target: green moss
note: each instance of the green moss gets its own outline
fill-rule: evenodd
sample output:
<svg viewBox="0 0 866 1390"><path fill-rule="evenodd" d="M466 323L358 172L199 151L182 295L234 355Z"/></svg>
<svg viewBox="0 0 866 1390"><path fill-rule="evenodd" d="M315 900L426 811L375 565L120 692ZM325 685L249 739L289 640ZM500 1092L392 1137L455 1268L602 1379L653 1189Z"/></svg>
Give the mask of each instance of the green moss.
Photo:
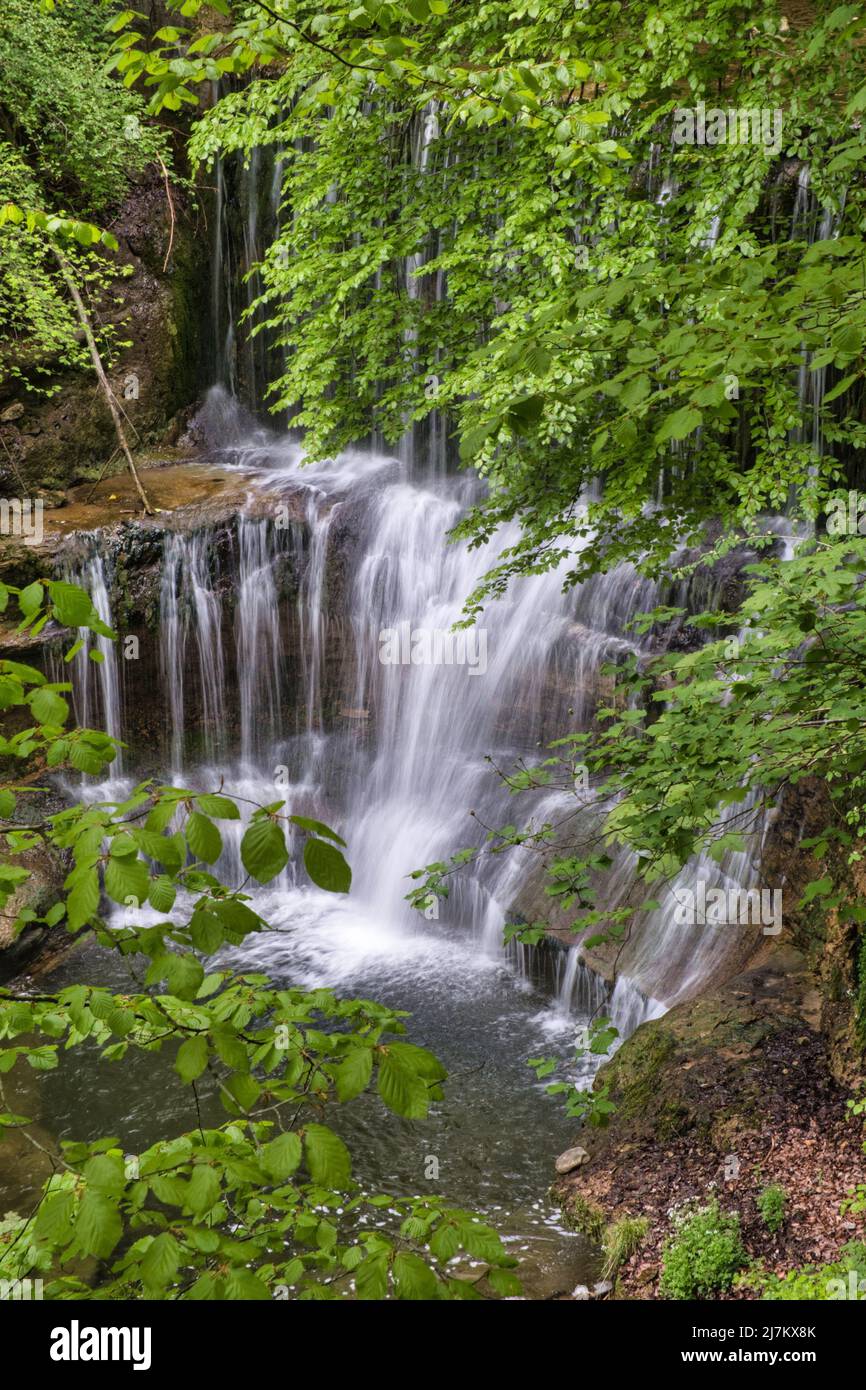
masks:
<svg viewBox="0 0 866 1390"><path fill-rule="evenodd" d="M201 384L200 380L202 331L200 306L202 301L203 281L207 263L192 240L184 239L175 251L170 285L171 297L170 317L167 327L169 338L171 369L165 379L166 413L171 414L189 403L196 396Z"/></svg>
<svg viewBox="0 0 866 1390"><path fill-rule="evenodd" d="M585 1236L600 1246L605 1238L606 1218L601 1208L591 1203L579 1193L572 1193L563 1205L563 1215L569 1228Z"/></svg>
<svg viewBox="0 0 866 1390"><path fill-rule="evenodd" d="M645 1110L656 1095L660 1077L675 1050L675 1040L667 1031L649 1024L641 1027L627 1040L604 1070L605 1080L609 1082L612 1090L621 1094L619 1109L623 1118L628 1118Z"/></svg>

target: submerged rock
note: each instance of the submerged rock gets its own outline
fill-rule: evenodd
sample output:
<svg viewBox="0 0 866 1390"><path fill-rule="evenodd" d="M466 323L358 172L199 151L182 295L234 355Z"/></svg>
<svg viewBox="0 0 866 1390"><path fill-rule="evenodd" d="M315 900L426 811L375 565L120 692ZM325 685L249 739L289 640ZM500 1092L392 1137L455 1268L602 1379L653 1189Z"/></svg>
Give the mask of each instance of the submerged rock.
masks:
<svg viewBox="0 0 866 1390"><path fill-rule="evenodd" d="M579 1301L589 1301L590 1299L603 1297L612 1292L614 1286L611 1280L604 1280L594 1284L591 1290L586 1284L580 1284L575 1287L571 1296L572 1300Z"/></svg>

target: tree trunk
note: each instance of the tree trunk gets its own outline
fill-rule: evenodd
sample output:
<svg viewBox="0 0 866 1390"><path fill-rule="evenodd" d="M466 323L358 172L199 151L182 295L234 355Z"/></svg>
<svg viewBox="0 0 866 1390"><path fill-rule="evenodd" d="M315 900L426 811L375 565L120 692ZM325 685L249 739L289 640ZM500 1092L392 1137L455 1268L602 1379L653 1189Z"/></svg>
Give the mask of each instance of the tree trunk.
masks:
<svg viewBox="0 0 866 1390"><path fill-rule="evenodd" d="M128 467L146 514L153 515L154 511L139 477L126 436L120 412L100 355L87 311L68 263L58 248L52 247L60 270L75 307L88 346L95 371L112 417L120 449L125 456Z"/></svg>

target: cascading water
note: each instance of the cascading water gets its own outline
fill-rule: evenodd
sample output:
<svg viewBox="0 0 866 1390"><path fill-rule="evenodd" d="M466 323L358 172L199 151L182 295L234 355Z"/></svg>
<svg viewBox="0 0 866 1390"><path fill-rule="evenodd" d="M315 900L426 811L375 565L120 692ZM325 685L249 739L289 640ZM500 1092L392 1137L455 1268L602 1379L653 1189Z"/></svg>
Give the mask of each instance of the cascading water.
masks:
<svg viewBox="0 0 866 1390"><path fill-rule="evenodd" d="M637 648L624 628L629 616L657 601L656 588L626 566L563 596L558 572L538 577L491 606L480 628L455 638L450 632L466 596L497 556L491 547L474 551L442 541L472 497L471 480L413 475L401 460L357 451L322 469L304 468L298 444L246 426L218 393L209 406L229 444L219 455L224 468L237 474L242 514L219 537L214 522L166 531L162 563L159 630L165 774L181 784L226 789L262 804L285 799L293 812L316 814L346 836L354 889L343 899L314 890L294 866L255 895L255 907L275 930L248 941L233 959L277 978L380 998L414 1013L413 1034L439 1052L452 1072L447 1101L417 1137L363 1104L334 1122L347 1124L371 1178L417 1192L425 1156L437 1156L450 1197L489 1209L503 1229L517 1232L541 1266L583 1274L582 1246L557 1228L537 1196L548 1184L550 1151L571 1141L574 1130L525 1069L526 1058L554 1048L567 1053L576 1029L603 1006L607 988L570 953L555 950L552 966L502 954L502 928L525 871L517 857L487 855L436 910L418 914L405 903L412 870L480 838L477 823L497 826L512 816L508 794L484 757L506 767L516 755L532 755L573 720L587 724L596 705L600 665ZM240 825L224 824L226 877L239 880ZM107 591L106 571L91 560L78 577ZM546 1138L541 1146L531 1136L543 1125Z"/></svg>
<svg viewBox="0 0 866 1390"><path fill-rule="evenodd" d="M79 631L80 649L73 661L73 699L76 720L80 726L99 728L119 741L123 736L122 689L117 643L82 627ZM109 626L113 623L109 596L110 580L105 559L100 553L96 538L91 536L88 556L84 561L65 565L67 578L89 592L99 618ZM122 776L124 764L123 750L119 749L111 768L115 776ZM57 669L54 677L59 680L68 679L68 673Z"/></svg>
<svg viewBox="0 0 866 1390"><path fill-rule="evenodd" d="M184 742L184 672L199 672L202 685L212 678L218 633L233 646L220 667L237 672L240 768L219 767L218 776L260 779L262 800L273 800L276 770L285 770L285 784L351 828L355 901L411 934L426 928L404 901L410 871L451 852L464 814L471 809L482 824L496 825L509 815L508 799L484 756L505 767L517 755L531 755L570 722L586 728L595 708L601 666L638 648L624 630L631 616L657 602L657 588L626 565L564 597L560 571L538 578L491 606L481 629L452 635L464 599L497 556L490 546L473 551L441 543L468 503L473 484L465 480L413 481L399 461L371 455L350 455L335 468L313 473L301 467L299 448L258 434L228 456L250 479L250 514L238 522L233 572L220 587L235 613L215 620L213 580L201 573L202 557L214 552L206 534L176 535L167 541L161 631L174 763ZM476 925L483 950L499 955L502 923L513 893L513 869L487 857L479 874L458 881L442 916ZM287 651L291 598L280 599L275 574L286 561L297 578L297 642ZM197 598L178 616L179 589L185 586ZM303 518L280 529L280 508Z"/></svg>
<svg viewBox="0 0 866 1390"><path fill-rule="evenodd" d="M226 789L261 805L284 799L292 812L318 815L346 836L354 874L352 894L340 899L312 888L294 864L255 896L255 907L275 931L249 938L233 959L277 978L380 998L415 1014L415 1035L439 1052L453 1073L447 1099L421 1137L360 1103L344 1121L360 1136L368 1178L409 1192L421 1189L422 1156L436 1155L449 1196L497 1212L506 1176L507 1206L500 1225L551 1240L537 1195L547 1185L549 1152L574 1131L525 1073L525 1058L572 1041L576 1029L603 1010L624 1034L693 991L723 965L737 943L731 928L677 927L673 912L677 888L745 883L758 872L762 826L751 825L746 850L688 865L623 950L613 992L570 951L557 951L545 983L542 961L502 953L502 930L529 870L520 856L483 854L473 872L456 877L451 896L420 914L408 908L409 874L515 817L508 794L485 757L504 768L570 728L589 728L601 691L601 666L643 650L628 621L660 600L658 588L627 565L563 594L561 570L523 582L486 610L480 628L454 635L464 600L513 536L473 551L443 541L473 497L475 482L447 474L443 423L408 430L395 459L374 450L349 453L325 468L306 468L298 443L256 428L233 399L239 375L248 389L264 381L266 364L232 338L239 264L248 270L263 241L255 203L264 176L270 186L269 217L279 216L280 157L268 168L234 172L245 197L239 246L232 243L225 169L217 168L213 300L218 379L204 415L218 423L219 445L208 459L238 476L243 501L234 523L168 524L162 562L159 635L165 725L164 773L178 783ZM123 726L118 659L107 643L102 667L78 657L76 714L120 736ZM407 295L445 296L444 277L418 275L438 249L432 245L402 267ZM90 589L101 616L110 621L106 562L94 551L76 577ZM436 158L437 112L433 104L410 142L416 170ZM614 908L634 890L634 864L622 854L613 872L608 902ZM239 882L241 825L224 826L226 877ZM554 819L567 797L538 798L534 820ZM663 206L675 189L665 180L656 200ZM546 1137L540 1153L531 1131L542 1124Z"/></svg>
<svg viewBox="0 0 866 1390"><path fill-rule="evenodd" d="M185 721L185 681L182 657L192 624L196 633L197 671L202 712L200 721L208 757L215 756L224 728L224 669L221 630L221 608L213 589L205 535L199 534L188 543L176 535L166 541L161 598L162 673L169 704L172 727L170 765L174 774L182 770Z"/></svg>
<svg viewBox="0 0 866 1390"><path fill-rule="evenodd" d="M841 208L837 211L828 206L820 206L811 189L811 172L808 164L804 164L798 176L791 226L791 239L805 240L809 245L828 240L835 236L842 214ZM824 433L822 412L826 385L827 366L812 367L809 353L803 348L798 380L799 416L804 420L811 418L811 428L801 427L795 432L795 437L803 441L811 442L813 454L818 458L824 454Z"/></svg>

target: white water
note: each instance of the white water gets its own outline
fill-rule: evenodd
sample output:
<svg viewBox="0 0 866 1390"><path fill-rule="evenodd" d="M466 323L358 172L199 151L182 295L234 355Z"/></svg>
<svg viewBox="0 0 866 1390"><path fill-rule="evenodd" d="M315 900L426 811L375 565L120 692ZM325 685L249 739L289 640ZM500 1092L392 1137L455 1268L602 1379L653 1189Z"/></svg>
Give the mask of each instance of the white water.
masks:
<svg viewBox="0 0 866 1390"><path fill-rule="evenodd" d="M534 757L546 740L591 717L601 663L636 647L622 627L633 612L656 602L655 588L625 568L564 597L558 572L524 583L485 614L486 669L473 674L468 664L388 666L379 661L380 632L400 625L446 632L496 553L443 543L471 495L467 480L415 480L399 460L369 453L348 454L329 469L305 470L296 444L252 430L220 455L247 500L227 536L214 527L166 534L161 584L159 677L151 692L165 713L164 774L185 785L218 787L263 804L285 798L293 812L319 815L345 836L355 877L351 895L337 898L312 888L294 864L255 896L255 906L274 930L247 942L234 960L309 987L325 984L411 1010L413 1036L433 1047L453 1073L446 1102L417 1139L362 1107L346 1120L366 1177L417 1192L424 1153L441 1154L449 1195L496 1213L507 1192L507 1211L496 1218L554 1254L556 1268L575 1258L573 1239L550 1225L555 1216L537 1200L550 1178L550 1157L573 1138L573 1126L533 1080L526 1058L553 1050L568 1057L577 1027L604 1006L605 986L579 965L576 953L557 952L547 981L539 984L522 952L503 952L502 930L528 869L520 856L486 856L480 868L467 870L431 921L407 907L410 871L484 837L469 811L491 826L522 815L483 756L508 769L515 754ZM130 1099L129 1142L134 1148L150 1133L151 1104ZM226 876L240 882L239 827L223 822ZM110 559L100 555L78 570L80 580L110 586ZM219 395L211 403L224 439L245 430ZM95 712L97 669L81 668L82 707ZM160 1092L160 1120L184 1112ZM124 728L122 682L116 682L115 723ZM564 800L547 797L535 811L543 820ZM126 765L134 776L138 751L131 746ZM67 1097L56 1118L68 1124ZM109 794L124 790L113 778Z"/></svg>
<svg viewBox="0 0 866 1390"><path fill-rule="evenodd" d="M212 310L215 325L217 387L203 413L215 443L213 461L236 473L245 498L236 522L166 535L160 606L160 690L165 712L164 774L193 785L229 790L260 804L285 799L291 811L319 816L345 836L354 873L352 894L342 899L321 893L307 883L296 858L275 883L256 893L256 907L275 930L250 940L235 956L276 978L364 993L416 1014L416 1034L457 1068L457 1102L433 1121L465 1172L498 1193L502 1173L511 1191L538 1192L546 1177L535 1146L520 1137L548 1123L556 1131L555 1108L521 1074L527 1055L567 1052L577 1027L599 1012L609 1013L623 1036L721 974L750 945L758 944L760 928L677 926L673 914L677 890L703 881L706 887L758 885L765 826L749 818L750 807L731 807L730 819L747 812L746 848L717 863L703 856L660 890L636 884L632 856L620 854L606 887L605 905L660 898L660 906L634 929L617 962L616 984L609 999L606 984L582 965L577 951L555 953L552 962L517 949L505 954L501 937L514 907L541 871L529 855L487 853L452 880L452 894L424 916L409 908L410 873L461 846L482 843L485 828L532 817L537 825L573 809L573 797L510 798L486 757L506 771L517 757L535 758L549 739L589 727L602 690L601 666L643 648L627 627L635 614L662 601L686 604L688 593L663 593L627 565L562 594L562 570L523 582L485 611L469 663L386 665L378 659L383 631L449 632L463 603L515 534L473 552L444 539L472 498L474 482L447 475L447 423L435 414L423 426L408 427L395 459L376 450L350 452L326 467L304 468L299 443L257 427L232 399L239 383L256 400L269 373L265 335L234 334L234 301L250 305L261 281L249 276L241 289L238 273L251 268L280 215L281 158L259 158L231 181L217 168ZM79 711L101 712L112 732L123 730L123 689L114 655L98 670L79 660ZM445 301L444 273L419 274L440 247L420 248L401 268L407 299ZM420 175L440 160L436 106L431 105L412 142L412 163ZM363 1133L381 1172L389 1176L406 1146L374 1118ZM81 574L106 618L111 574L104 556L94 554ZM240 827L224 824L225 872L240 880ZM670 178L647 193L663 208L676 191ZM487 1073L477 1085L462 1086L460 1069L470 1062ZM711 253L723 223L716 213L701 244ZM228 186L241 189L240 217L231 225ZM798 192L795 224L808 205L807 184ZM474 1200L473 1179L450 1193ZM406 1169L403 1187L418 1189L413 1169Z"/></svg>
<svg viewBox="0 0 866 1390"><path fill-rule="evenodd" d="M227 445L217 457L238 475L247 499L226 547L210 527L166 536L161 595L160 662L166 712L166 768L176 780L226 786L261 804L285 798L294 812L318 815L345 835L355 876L349 904L315 892L292 865L263 896L263 912L291 938L287 954L307 980L348 986L358 970L398 981L405 967L423 973L430 989L482 988L491 971L508 971L517 986L527 964L524 951L502 952L502 933L512 905L539 870L526 854L483 855L478 865L453 876L451 895L423 917L405 902L413 871L484 839L484 827L559 819L574 803L569 796L511 799L486 757L506 772L517 757L535 758L549 739L590 725L599 695L601 666L640 649L627 621L660 600L656 586L626 565L563 595L563 568L521 583L487 609L466 650L476 663L390 665L380 662L381 633L397 630L446 634L461 614L463 602L512 536L474 551L443 540L470 500L473 484L465 478L415 478L400 460L370 453L350 453L328 468L306 469L298 444L249 426L219 390L207 407ZM693 862L662 892L636 884L632 856L620 854L605 893L609 907L658 895L662 904L635 929L623 951L608 1011L623 1035L704 984L743 943L740 927L682 927L672 921L676 890L701 878L708 887L759 885L762 826L750 825L746 849L722 860ZM544 1028L576 1024L603 1006L605 989L572 956L556 970L556 990ZM82 710L93 708L93 680L108 690L111 727L120 729L119 686L110 659L96 676L81 665ZM281 951L270 937L248 943L244 953L269 970ZM102 611L108 613L104 562L96 557L85 572ZM227 872L238 873L240 827L225 827Z"/></svg>
<svg viewBox="0 0 866 1390"><path fill-rule="evenodd" d="M90 629L81 628L78 635L82 647L73 660L73 706L77 724L102 730L118 740L122 740L122 710L120 669L117 642L100 635L94 636ZM82 566L69 569L69 577L89 592L99 618L108 625L112 626L112 619L107 568L94 537L92 553ZM120 748L112 766L113 775L122 776L124 768L124 753ZM57 671L56 680L68 680L68 672ZM92 651L102 658L100 662L91 659Z"/></svg>

